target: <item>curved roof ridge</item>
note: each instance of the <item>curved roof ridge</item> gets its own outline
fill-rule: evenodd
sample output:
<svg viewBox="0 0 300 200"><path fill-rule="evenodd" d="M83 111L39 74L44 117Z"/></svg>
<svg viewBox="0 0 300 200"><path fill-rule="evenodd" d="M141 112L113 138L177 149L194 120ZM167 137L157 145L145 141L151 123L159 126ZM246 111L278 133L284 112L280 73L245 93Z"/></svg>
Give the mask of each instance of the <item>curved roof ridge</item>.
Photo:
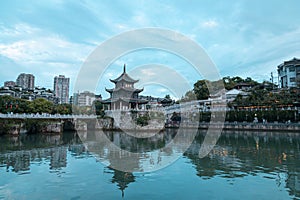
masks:
<svg viewBox="0 0 300 200"><path fill-rule="evenodd" d="M114 79L110 79L110 81L116 83L123 80L123 81L131 83L135 83L139 81L137 80L136 80L130 77L126 72L126 65L124 64L123 72L118 78Z"/></svg>

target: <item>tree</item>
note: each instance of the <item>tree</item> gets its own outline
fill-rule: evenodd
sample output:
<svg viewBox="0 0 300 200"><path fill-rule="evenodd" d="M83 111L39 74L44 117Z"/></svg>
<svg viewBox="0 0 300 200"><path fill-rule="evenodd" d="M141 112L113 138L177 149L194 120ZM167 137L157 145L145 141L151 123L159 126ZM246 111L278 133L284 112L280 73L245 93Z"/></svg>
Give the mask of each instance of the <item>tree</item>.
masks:
<svg viewBox="0 0 300 200"><path fill-rule="evenodd" d="M226 90L230 90L234 88L236 84L235 84L229 76L223 78L223 83Z"/></svg>
<svg viewBox="0 0 300 200"><path fill-rule="evenodd" d="M209 95L209 91L206 83L208 82L205 80L198 80L194 85L194 90L193 88L194 94L195 94L197 99L200 100L208 99Z"/></svg>
<svg viewBox="0 0 300 200"><path fill-rule="evenodd" d="M52 113L54 105L53 103L47 100L42 98L37 98L39 99L36 99L30 102L28 106L29 112L34 113Z"/></svg>
<svg viewBox="0 0 300 200"><path fill-rule="evenodd" d="M142 126L147 126L150 119L151 118L147 115L142 115L144 116L140 116L136 118L136 124Z"/></svg>
<svg viewBox="0 0 300 200"><path fill-rule="evenodd" d="M72 106L69 104L57 104L59 105L55 105L52 112L54 115L54 113L65 114L71 114L72 112Z"/></svg>
<svg viewBox="0 0 300 200"><path fill-rule="evenodd" d="M192 100L196 100L196 98L195 94L193 90L189 90L191 91L187 91L185 95L185 96L182 97L181 100L180 100L176 103L191 101Z"/></svg>
<svg viewBox="0 0 300 200"><path fill-rule="evenodd" d="M28 104L29 102L25 100L16 98L6 95L0 97L0 112L3 113L13 112L14 113L22 113L27 112L28 108L27 110Z"/></svg>
<svg viewBox="0 0 300 200"><path fill-rule="evenodd" d="M96 113L96 115L103 117L105 114L104 109L104 105L98 100L96 100L92 103L94 104L94 108Z"/></svg>

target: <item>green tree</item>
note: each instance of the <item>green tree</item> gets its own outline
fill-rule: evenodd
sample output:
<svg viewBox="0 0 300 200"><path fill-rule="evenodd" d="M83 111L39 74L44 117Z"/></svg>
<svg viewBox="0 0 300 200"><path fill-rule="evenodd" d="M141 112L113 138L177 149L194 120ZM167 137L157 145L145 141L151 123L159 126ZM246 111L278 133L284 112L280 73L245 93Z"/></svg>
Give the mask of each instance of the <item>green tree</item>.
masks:
<svg viewBox="0 0 300 200"><path fill-rule="evenodd" d="M195 94L197 99L200 100L208 99L209 95L209 91L207 85L208 81L204 80L198 80L194 85L194 90L193 88L194 94Z"/></svg>
<svg viewBox="0 0 300 200"><path fill-rule="evenodd" d="M105 113L104 110L104 106L100 101L96 100L93 102L95 111L97 116L104 117Z"/></svg>
<svg viewBox="0 0 300 200"><path fill-rule="evenodd" d="M149 124L148 123L150 119L148 115L142 115L144 116L140 116L136 118L136 124L141 126L145 126Z"/></svg>
<svg viewBox="0 0 300 200"><path fill-rule="evenodd" d="M14 113L23 113L27 112L28 108L28 103L30 103L26 100L21 99L12 97L7 95L3 96L0 96L0 112L3 113L13 112Z"/></svg>
<svg viewBox="0 0 300 200"><path fill-rule="evenodd" d="M57 104L59 105L54 105L52 113L55 114L55 113L64 114L71 114L72 112L72 106L69 104Z"/></svg>
<svg viewBox="0 0 300 200"><path fill-rule="evenodd" d="M47 100L42 98L39 98L34 100L29 103L28 108L29 109L28 112L35 113L52 113L54 105L53 103Z"/></svg>
<svg viewBox="0 0 300 200"><path fill-rule="evenodd" d="M168 94L164 97L167 99L171 99L170 95Z"/></svg>
<svg viewBox="0 0 300 200"><path fill-rule="evenodd" d="M229 76L223 78L223 83L226 90L230 90L234 88L236 84L236 82L235 84Z"/></svg>

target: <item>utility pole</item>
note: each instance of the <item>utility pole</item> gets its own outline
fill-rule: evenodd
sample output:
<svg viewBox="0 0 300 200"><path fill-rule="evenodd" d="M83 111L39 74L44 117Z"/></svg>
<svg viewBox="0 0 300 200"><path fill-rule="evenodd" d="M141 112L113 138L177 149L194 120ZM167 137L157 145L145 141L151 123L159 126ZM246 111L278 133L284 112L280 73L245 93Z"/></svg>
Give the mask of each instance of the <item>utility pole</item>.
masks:
<svg viewBox="0 0 300 200"><path fill-rule="evenodd" d="M274 81L273 72L271 72L271 79L272 87L274 90Z"/></svg>

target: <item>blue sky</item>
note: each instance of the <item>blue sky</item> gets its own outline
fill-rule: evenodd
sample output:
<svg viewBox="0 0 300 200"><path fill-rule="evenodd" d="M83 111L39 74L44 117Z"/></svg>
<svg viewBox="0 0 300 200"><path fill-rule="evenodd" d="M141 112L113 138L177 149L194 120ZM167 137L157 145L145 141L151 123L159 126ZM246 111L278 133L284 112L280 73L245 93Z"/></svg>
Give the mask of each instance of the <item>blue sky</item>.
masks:
<svg viewBox="0 0 300 200"><path fill-rule="evenodd" d="M36 85L52 88L54 76L63 74L71 78L71 92L79 71L87 57L103 42L110 38L123 32L139 28L154 27L170 29L182 33L202 46L218 68L220 76L232 76L251 77L260 81L269 79L271 72L276 73L276 66L285 60L300 56L300 1L296 0L249 1L237 0L220 1L200 0L153 1L149 0L113 1L106 0L96 1L63 1L59 0L49 1L20 1L9 0L0 2L0 65L1 69L0 84L8 80L15 80L20 72L33 73L36 78ZM128 71L134 70L136 66L152 63L157 63L169 66L187 79L191 85L201 77L190 68L184 60L165 52L157 51L142 50L119 58L112 64L98 84L96 92L101 93L105 96L104 87L110 88L114 86L108 82L108 78L115 78L122 72L122 63L127 63ZM170 92L167 87L157 88L147 85L144 94L163 95ZM135 77L141 79L144 77Z"/></svg>

